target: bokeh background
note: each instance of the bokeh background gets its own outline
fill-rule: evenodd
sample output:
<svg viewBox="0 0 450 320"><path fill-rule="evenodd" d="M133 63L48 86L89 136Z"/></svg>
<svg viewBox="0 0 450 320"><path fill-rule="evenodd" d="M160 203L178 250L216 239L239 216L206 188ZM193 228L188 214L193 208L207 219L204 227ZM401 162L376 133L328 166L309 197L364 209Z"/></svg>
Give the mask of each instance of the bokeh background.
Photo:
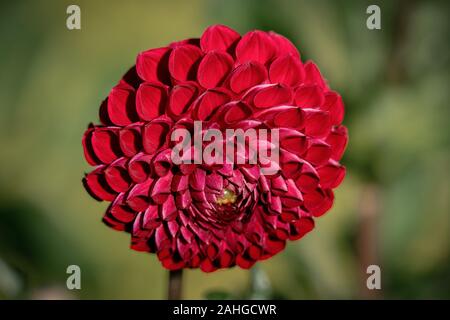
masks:
<svg viewBox="0 0 450 320"><path fill-rule="evenodd" d="M345 124L349 127L350 142L343 161L349 170L345 180L337 191L335 204L330 212L316 221L316 229L300 241L289 243L285 251L248 272L236 268L208 274L195 270L185 271L184 298L270 298L293 299L376 298L450 298L449 117L449 1L273 1L208 0L185 1L77 1L1 1L0 9L0 299L30 298L117 299L162 299L166 297L167 274L154 256L129 250L129 235L111 230L100 222L106 204L93 201L83 189L80 178L90 169L82 157L81 137L89 122L98 120L98 105L120 77L135 61L138 52L180 39L199 36L208 24L223 23L243 33L253 29L273 30L290 38L299 48L303 60L314 59L333 88L343 95L346 106ZM382 291L365 290L366 266L378 263L382 272ZM66 267L72 264L80 265L82 272L82 290L69 291L66 287ZM66 8L70 3L81 6L81 30L66 29ZM382 30L368 30L366 9L371 3L381 6Z"/></svg>

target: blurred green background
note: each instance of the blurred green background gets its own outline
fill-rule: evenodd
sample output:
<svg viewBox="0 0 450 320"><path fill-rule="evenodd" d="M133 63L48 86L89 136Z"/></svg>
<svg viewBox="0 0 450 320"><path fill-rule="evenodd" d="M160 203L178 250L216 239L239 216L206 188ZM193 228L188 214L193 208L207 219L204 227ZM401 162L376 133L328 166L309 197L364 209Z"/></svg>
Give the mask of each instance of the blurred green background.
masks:
<svg viewBox="0 0 450 320"><path fill-rule="evenodd" d="M243 33L253 29L274 30L290 38L299 48L303 60L314 59L333 88L343 95L346 106L345 122L350 131L350 143L343 161L348 170L345 181L337 191L335 204L330 212L316 221L316 229L302 240L289 243L284 252L261 264L252 272L235 269L206 274L196 270L186 270L184 281L184 298L247 297L299 299L358 298L450 298L449 139L449 6L447 1L224 1L76 1L2 1L0 7L0 169L0 298L162 299L166 297L167 271L163 270L155 256L129 250L129 235L112 231L100 221L107 203L98 203L88 196L81 184L83 173L91 170L83 158L81 138L88 122L97 121L99 104L120 77L135 61L137 52L188 37L199 37L208 24L223 23ZM382 291L365 290L366 267L371 264L379 264L382 272ZM82 290L66 290L66 267L72 264L80 265L82 272ZM70 3L81 6L81 30L66 29L66 8ZM371 3L381 6L382 30L368 30L366 9Z"/></svg>

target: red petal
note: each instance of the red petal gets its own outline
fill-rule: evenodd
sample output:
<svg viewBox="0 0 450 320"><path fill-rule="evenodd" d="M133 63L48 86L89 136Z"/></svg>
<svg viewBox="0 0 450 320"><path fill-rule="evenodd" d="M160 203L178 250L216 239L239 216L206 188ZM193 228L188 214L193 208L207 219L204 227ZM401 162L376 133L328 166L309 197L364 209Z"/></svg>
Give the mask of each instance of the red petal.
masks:
<svg viewBox="0 0 450 320"><path fill-rule="evenodd" d="M304 162L301 169L301 174L296 178L295 182L300 191L305 192L309 192L313 190L318 186L319 182L319 177L317 172L313 166L307 162Z"/></svg>
<svg viewBox="0 0 450 320"><path fill-rule="evenodd" d="M217 270L217 268L209 258L206 258L201 262L200 267L203 272L212 272L216 270Z"/></svg>
<svg viewBox="0 0 450 320"><path fill-rule="evenodd" d="M91 138L91 142L92 148L97 158L103 163L110 163L116 159L120 156L120 149L116 133L113 130L104 128L105 129L101 129L97 128L92 134Z"/></svg>
<svg viewBox="0 0 450 320"><path fill-rule="evenodd" d="M277 196L272 196L269 203L269 211L274 214L281 214L282 210L282 207L281 198Z"/></svg>
<svg viewBox="0 0 450 320"><path fill-rule="evenodd" d="M111 228L115 229L113 230L123 231L127 228L126 223L121 222L110 216L106 215L104 215L101 221Z"/></svg>
<svg viewBox="0 0 450 320"><path fill-rule="evenodd" d="M236 258L236 264L240 267L244 269L248 269L252 267L254 265L256 261L252 260L250 257L248 258L243 257L245 256L239 255Z"/></svg>
<svg viewBox="0 0 450 320"><path fill-rule="evenodd" d="M140 118L145 121L150 121L164 113L168 94L166 86L156 83L142 83L139 88L136 95L136 110Z"/></svg>
<svg viewBox="0 0 450 320"><path fill-rule="evenodd" d="M266 68L262 64L255 62L247 62L242 64L232 71L229 82L230 84L230 88L233 92L238 93L242 92L256 85L263 83L268 77Z"/></svg>
<svg viewBox="0 0 450 320"><path fill-rule="evenodd" d="M179 41L172 42L169 46L169 47L174 48L178 46L188 45L193 45L199 47L200 45L200 39L198 38L190 38L186 39Z"/></svg>
<svg viewBox="0 0 450 320"><path fill-rule="evenodd" d="M285 110L278 113L274 116L274 123L277 127L298 128L302 126L303 120L302 112L297 108L296 107L292 107L290 108Z"/></svg>
<svg viewBox="0 0 450 320"><path fill-rule="evenodd" d="M202 55L201 51L198 47L191 45L185 45L183 46L179 46L173 49L170 55L169 60L169 72L173 78L179 81L194 80L196 72L196 66Z"/></svg>
<svg viewBox="0 0 450 320"><path fill-rule="evenodd" d="M295 177L299 174L301 169L303 166L303 162L300 157L296 155L301 154L304 147L301 147L301 149L296 149L294 153L288 152L284 152L286 151L281 152L280 157L281 166L284 176L289 177ZM299 148L296 144L296 138L292 138L294 139L288 143L293 143L292 148ZM305 145L304 139L298 141L303 145Z"/></svg>
<svg viewBox="0 0 450 320"><path fill-rule="evenodd" d="M289 239L292 240L297 240L301 238L309 232L314 228L314 220L311 218L301 218L291 223L291 230Z"/></svg>
<svg viewBox="0 0 450 320"><path fill-rule="evenodd" d="M172 151L169 149L167 149L163 151L156 155L153 161L153 170L159 177L165 176L172 167L171 154Z"/></svg>
<svg viewBox="0 0 450 320"><path fill-rule="evenodd" d="M328 87L320 72L318 68L312 61L308 61L304 66L305 71L305 75L304 82L307 84L315 84L319 85L323 90L328 89Z"/></svg>
<svg viewBox="0 0 450 320"><path fill-rule="evenodd" d="M236 52L237 62L244 63L248 61L256 61L264 64L270 60L275 54L275 47L273 42L269 35L265 32L261 31L251 31L244 35L237 45Z"/></svg>
<svg viewBox="0 0 450 320"><path fill-rule="evenodd" d="M215 90L208 90L197 99L194 114L195 112L195 118L199 120L207 120L214 112L217 108L226 103L230 100L229 96L225 93L221 91Z"/></svg>
<svg viewBox="0 0 450 320"><path fill-rule="evenodd" d="M177 209L173 195L169 195L167 199L160 207L160 214L162 219L166 221L170 221L176 218L178 210Z"/></svg>
<svg viewBox="0 0 450 320"><path fill-rule="evenodd" d="M212 173L208 175L207 175L205 179L206 186L207 186L211 189L218 191L222 191L223 187L223 180L222 176L216 173Z"/></svg>
<svg viewBox="0 0 450 320"><path fill-rule="evenodd" d="M324 101L324 97L322 89L316 85L300 85L296 90L294 96L294 100L296 105L302 108L320 108Z"/></svg>
<svg viewBox="0 0 450 320"><path fill-rule="evenodd" d="M303 109L304 116L305 120L304 122L305 126L305 134L309 136L318 138L327 136L331 129L331 123L329 113L320 110L310 109Z"/></svg>
<svg viewBox="0 0 450 320"><path fill-rule="evenodd" d="M178 192L183 191L188 189L189 185L188 178L190 177L182 174L175 174L172 180L171 188L172 192Z"/></svg>
<svg viewBox="0 0 450 320"><path fill-rule="evenodd" d="M167 132L168 134L170 128L170 124L165 121L159 118L154 120L148 124L144 127L143 136L143 147L146 153L150 154L154 154L164 143L167 137Z"/></svg>
<svg viewBox="0 0 450 320"><path fill-rule="evenodd" d="M289 88L279 84L275 84L263 88L257 91L253 99L253 105L258 108L266 108L276 106L289 104L292 100L292 92Z"/></svg>
<svg viewBox="0 0 450 320"><path fill-rule="evenodd" d="M270 67L269 72L269 78L272 83L280 83L289 86L295 86L300 83L304 76L303 66L298 58L291 55L285 55L280 57L273 61Z"/></svg>
<svg viewBox="0 0 450 320"><path fill-rule="evenodd" d="M139 77L136 70L136 66L133 66L128 70L122 78L119 83L125 85L126 85L135 89L137 89L142 80Z"/></svg>
<svg viewBox="0 0 450 320"><path fill-rule="evenodd" d="M192 202L192 200L191 195L189 190L187 190L177 194L175 200L176 204L179 209L186 209Z"/></svg>
<svg viewBox="0 0 450 320"><path fill-rule="evenodd" d="M276 228L272 234L275 238L279 239L284 241L284 240L288 239L289 235L289 224L283 222L279 220L277 222Z"/></svg>
<svg viewBox="0 0 450 320"><path fill-rule="evenodd" d="M153 49L142 52L138 55L136 63L136 69L139 77L148 82L153 81L159 81L165 83L170 83L170 79L168 71L168 65L169 57L171 49L167 47Z"/></svg>
<svg viewBox="0 0 450 320"><path fill-rule="evenodd" d="M197 168L194 172L194 173L190 175L189 179L190 185L191 188L198 191L203 191L205 186L206 180L206 172L203 170L199 168Z"/></svg>
<svg viewBox="0 0 450 320"><path fill-rule="evenodd" d="M204 52L214 51L228 51L237 41L240 37L239 33L228 27L223 25L214 25L207 28L200 39L200 46Z"/></svg>
<svg viewBox="0 0 450 320"><path fill-rule="evenodd" d="M277 53L277 56L281 56L285 54L290 54L299 59L300 59L300 54L297 49L290 40L289 40L285 37L272 31L268 31L270 32L268 33L275 45Z"/></svg>
<svg viewBox="0 0 450 320"><path fill-rule="evenodd" d="M229 250L225 250L220 254L219 259L219 263L222 269L223 268L228 268L232 266L234 262L234 257L233 253Z"/></svg>
<svg viewBox="0 0 450 320"><path fill-rule="evenodd" d="M161 225L161 220L158 211L159 206L155 205L150 205L146 210L144 213L142 227L148 229L154 229Z"/></svg>
<svg viewBox="0 0 450 320"><path fill-rule="evenodd" d="M149 175L150 173L150 162L152 158L152 156L151 155L147 155L143 153L140 153L133 157L130 161L128 165L128 172L130 176L135 183L141 183L145 181Z"/></svg>
<svg viewBox="0 0 450 320"><path fill-rule="evenodd" d="M160 204L161 204L168 199L167 198L171 191L171 184L173 175L170 170L165 176L160 178L156 179L154 184L151 189L150 195L154 202Z"/></svg>
<svg viewBox="0 0 450 320"><path fill-rule="evenodd" d="M120 147L122 151L125 156L130 157L134 156L141 148L141 143L140 126L136 125L135 126L131 126L124 128L119 131L119 141Z"/></svg>
<svg viewBox="0 0 450 320"><path fill-rule="evenodd" d="M286 192L288 190L285 179L281 176L277 176L271 179L271 187L275 190Z"/></svg>
<svg viewBox="0 0 450 320"><path fill-rule="evenodd" d="M255 260L259 260L262 254L263 250L258 246L254 245L250 245L250 247L248 249L248 254L251 259Z"/></svg>
<svg viewBox="0 0 450 320"><path fill-rule="evenodd" d="M280 145L282 148L301 157L306 149L306 137L301 133L295 130L289 129L280 129Z"/></svg>
<svg viewBox="0 0 450 320"><path fill-rule="evenodd" d="M224 106L224 110L222 115L223 119L224 122L229 125L234 124L240 121L248 118L252 115L252 111L246 104L241 101L234 101L236 102L231 102L225 105Z"/></svg>
<svg viewBox="0 0 450 320"><path fill-rule="evenodd" d="M166 229L164 225L160 225L155 231L155 244L158 251L160 251L164 249L166 249L171 246L171 242L168 236Z"/></svg>
<svg viewBox="0 0 450 320"><path fill-rule="evenodd" d="M325 94L325 100L322 109L329 112L331 117L331 123L334 125L338 125L342 123L344 116L344 105L342 99L340 95L334 92L329 92Z"/></svg>
<svg viewBox="0 0 450 320"><path fill-rule="evenodd" d="M125 168L126 160L124 159L120 159L116 161L105 170L105 178L108 184L111 188L117 192L123 192L127 191L130 184L131 180L128 174L126 167Z"/></svg>
<svg viewBox="0 0 450 320"><path fill-rule="evenodd" d="M321 165L327 163L331 155L331 149L329 145L319 140L314 140L311 144L307 151L305 156L304 159L316 166Z"/></svg>
<svg viewBox="0 0 450 320"><path fill-rule="evenodd" d="M304 194L304 205L312 215L317 217L322 215L331 208L334 198L333 192L329 189L322 190L317 188L314 192Z"/></svg>
<svg viewBox="0 0 450 320"><path fill-rule="evenodd" d="M302 204L303 200L302 194L300 190L297 187L292 179L288 179L286 182L287 184L288 190L282 197L282 202L284 207L290 207L288 208L296 207L300 206Z"/></svg>
<svg viewBox="0 0 450 320"><path fill-rule="evenodd" d="M101 162L96 156L92 147L92 142L91 144L92 136L93 131L94 132L95 128L91 124L88 129L85 132L82 139L82 144L85 158L90 165L94 166L100 164Z"/></svg>
<svg viewBox="0 0 450 320"><path fill-rule="evenodd" d="M126 202L129 206L131 208L137 212L145 210L149 204L149 190L150 186L153 182L153 179L148 179L144 182L136 185L132 188L127 196Z"/></svg>
<svg viewBox="0 0 450 320"><path fill-rule="evenodd" d="M176 86L171 90L168 107L168 115L172 116L177 117L181 115L187 111L190 106L197 96L198 90L196 86L186 83L188 84L181 84Z"/></svg>
<svg viewBox="0 0 450 320"><path fill-rule="evenodd" d="M106 181L103 173L101 169L98 169L86 175L83 181L84 186L91 196L100 201L103 200L107 201L111 201L115 199L117 193L109 187Z"/></svg>
<svg viewBox="0 0 450 320"><path fill-rule="evenodd" d="M137 120L137 119L134 101L135 99L135 94L134 89L124 85L119 84L112 89L105 103L107 104L107 112L108 118L111 123L115 125L121 126L125 126Z"/></svg>
<svg viewBox="0 0 450 320"><path fill-rule="evenodd" d="M323 188L334 188L338 186L342 181L345 175L345 167L336 162L331 160L327 165L321 167L317 170L320 177L320 183Z"/></svg>
<svg viewBox="0 0 450 320"><path fill-rule="evenodd" d="M216 87L222 82L231 70L233 65L233 59L227 53L221 52L210 52L204 56L198 68L197 78L199 83L205 88L208 89Z"/></svg>
<svg viewBox="0 0 450 320"><path fill-rule="evenodd" d="M266 251L272 255L273 255L281 251L285 248L286 242L282 240L267 238L266 241L266 248L265 246Z"/></svg>
<svg viewBox="0 0 450 320"><path fill-rule="evenodd" d="M136 215L136 212L135 212L125 204L123 202L123 194L119 194L118 196L111 205L108 210L106 214L106 216L108 216L112 217L118 221L125 223L128 223L133 221Z"/></svg>
<svg viewBox="0 0 450 320"><path fill-rule="evenodd" d="M348 140L348 135L347 128L343 126L339 126L341 127L333 128L332 131L328 137L327 136L326 142L331 146L332 152L331 158L335 160L340 160L346 147Z"/></svg>

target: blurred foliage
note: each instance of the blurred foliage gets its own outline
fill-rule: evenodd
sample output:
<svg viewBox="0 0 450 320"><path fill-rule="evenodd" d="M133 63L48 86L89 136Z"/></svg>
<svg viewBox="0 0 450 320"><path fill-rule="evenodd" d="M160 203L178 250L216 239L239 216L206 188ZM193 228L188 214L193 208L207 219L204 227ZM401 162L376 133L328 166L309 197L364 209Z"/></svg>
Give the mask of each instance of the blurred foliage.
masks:
<svg viewBox="0 0 450 320"><path fill-rule="evenodd" d="M217 23L226 24L243 33L252 29L274 30L291 38L300 50L304 60L314 59L333 88L343 95L346 106L345 123L350 131L350 143L343 161L349 170L344 183L336 192L335 205L330 212L316 221L317 228L302 240L288 245L284 252L259 264L253 272L235 269L206 274L196 270L186 270L184 287L186 298L292 298L296 299L359 298L364 284L362 260L367 250L359 244L365 235L361 228L361 219L369 204L362 200L368 185L376 192L377 217L370 226L375 232L376 255L367 255L382 268L382 298L450 298L449 139L449 6L447 1L374 1L381 6L382 30L366 29L366 8L372 1L255 1L222 0L210 1L44 1L0 2L0 69L0 142L2 152L0 162L0 298L88 298L159 299L165 297L167 274L154 256L128 250L128 235L112 231L99 222L106 204L93 201L82 188L81 177L89 168L83 159L80 140L87 123L98 118L98 105L126 69L134 63L137 52L176 40L200 35L206 26ZM65 287L66 269L69 264L78 264L82 271L82 290L69 292ZM82 30L68 31L65 25L66 7L73 2L81 6Z"/></svg>

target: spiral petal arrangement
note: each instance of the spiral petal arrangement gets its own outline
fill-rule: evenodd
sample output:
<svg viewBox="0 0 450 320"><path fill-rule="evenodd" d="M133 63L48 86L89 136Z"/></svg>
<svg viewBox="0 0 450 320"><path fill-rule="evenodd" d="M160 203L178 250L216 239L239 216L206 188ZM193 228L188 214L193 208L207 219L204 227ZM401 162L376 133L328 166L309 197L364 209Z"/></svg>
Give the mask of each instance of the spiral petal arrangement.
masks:
<svg viewBox="0 0 450 320"><path fill-rule="evenodd" d="M102 220L111 227L131 234L131 248L156 254L166 269L197 268L208 272L237 265L249 269L256 261L269 258L284 249L287 240L297 240L314 228L314 218L323 215L332 205L334 198L333 191L344 178L346 168L339 163L348 140L347 129L343 126L344 106L341 96L330 89L313 62L302 63L298 50L287 38L273 32L252 31L242 36L224 25L214 25L206 29L200 39L186 39L161 48L146 50L137 56L136 65L131 68L111 91L100 107L100 125L89 125L83 137L84 154L88 163L96 168L83 179L85 188L95 199L111 202ZM214 129L224 133L227 129L279 129L279 162L269 164L277 170L269 175L261 174L261 163L174 163L171 156L175 143L170 139L174 130L183 128L192 133L195 121L201 121L203 130ZM258 146L271 145L269 140L258 136Z"/></svg>

